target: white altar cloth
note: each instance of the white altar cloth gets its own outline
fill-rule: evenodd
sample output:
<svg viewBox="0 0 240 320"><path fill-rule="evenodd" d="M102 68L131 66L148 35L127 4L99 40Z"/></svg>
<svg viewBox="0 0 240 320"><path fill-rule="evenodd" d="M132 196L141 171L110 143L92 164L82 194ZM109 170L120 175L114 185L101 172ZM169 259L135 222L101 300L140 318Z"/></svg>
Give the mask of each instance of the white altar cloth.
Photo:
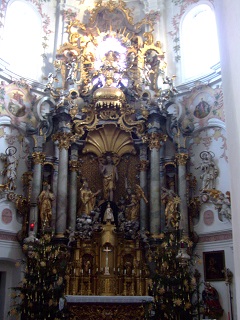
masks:
<svg viewBox="0 0 240 320"><path fill-rule="evenodd" d="M150 303L154 301L153 297L149 296L101 296L81 295L67 295L65 296L67 303L71 304L72 303L103 303L128 304L132 304L134 303L139 304Z"/></svg>

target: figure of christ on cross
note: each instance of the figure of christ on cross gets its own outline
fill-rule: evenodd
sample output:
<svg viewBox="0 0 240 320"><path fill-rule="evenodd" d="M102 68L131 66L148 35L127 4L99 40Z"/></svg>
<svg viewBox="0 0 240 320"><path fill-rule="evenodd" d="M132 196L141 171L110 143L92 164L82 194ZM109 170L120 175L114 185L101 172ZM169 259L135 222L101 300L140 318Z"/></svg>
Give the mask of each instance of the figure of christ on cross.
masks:
<svg viewBox="0 0 240 320"><path fill-rule="evenodd" d="M103 248L103 252L107 253L106 254L106 264L104 270L104 275L110 275L109 268L109 259L108 254L112 251L107 245L104 250Z"/></svg>

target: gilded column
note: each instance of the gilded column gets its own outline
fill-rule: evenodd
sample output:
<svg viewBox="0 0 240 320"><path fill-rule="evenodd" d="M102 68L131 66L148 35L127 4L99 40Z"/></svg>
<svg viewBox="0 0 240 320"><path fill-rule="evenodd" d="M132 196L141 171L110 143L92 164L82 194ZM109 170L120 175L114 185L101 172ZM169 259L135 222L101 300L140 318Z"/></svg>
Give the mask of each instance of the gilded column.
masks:
<svg viewBox="0 0 240 320"><path fill-rule="evenodd" d="M67 214L67 210L68 202L67 204L68 190L68 150L70 146L72 135L71 133L61 132L57 132L53 137L53 141L58 141L59 153L58 181L57 182L57 197L56 228L55 233L57 238L63 238L66 231Z"/></svg>
<svg viewBox="0 0 240 320"><path fill-rule="evenodd" d="M77 196L78 192L77 185L77 173L79 169L78 152L77 148L74 146L72 146L71 151L71 155L69 163L70 171L70 186L69 191L70 189L69 200L69 229L74 230L75 230L76 223L77 207Z"/></svg>
<svg viewBox="0 0 240 320"><path fill-rule="evenodd" d="M150 162L150 232L157 235L160 231L160 174L160 155L159 151L161 146L162 141L166 141L166 136L160 133L156 132L149 133Z"/></svg>
<svg viewBox="0 0 240 320"><path fill-rule="evenodd" d="M31 223L34 223L34 229L29 231L29 236L33 235L34 237L36 234L37 229L38 231L38 197L41 191L42 183L42 165L44 162L45 158L45 154L41 152L33 152L32 155L34 165L33 174L32 188L31 193L30 206L29 227Z"/></svg>
<svg viewBox="0 0 240 320"><path fill-rule="evenodd" d="M188 216L187 195L187 188L186 169L186 165L188 158L188 154L186 153L178 153L176 156L177 161L178 165L178 184L179 196L181 200L180 205L180 229L182 229L186 236L189 234L188 223Z"/></svg>

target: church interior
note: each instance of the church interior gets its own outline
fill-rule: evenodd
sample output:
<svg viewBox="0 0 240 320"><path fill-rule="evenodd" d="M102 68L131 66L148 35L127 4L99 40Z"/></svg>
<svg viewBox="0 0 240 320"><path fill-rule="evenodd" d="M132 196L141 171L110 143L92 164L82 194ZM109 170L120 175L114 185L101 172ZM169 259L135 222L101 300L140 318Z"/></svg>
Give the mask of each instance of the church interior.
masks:
<svg viewBox="0 0 240 320"><path fill-rule="evenodd" d="M240 297L238 229L239 191L239 138L236 107L240 97L238 65L240 28L235 28L240 7L239 1L213 0L29 0L3 0L0 4L0 254L0 319L44 320L51 319L87 320L194 319L238 320L237 302Z"/></svg>

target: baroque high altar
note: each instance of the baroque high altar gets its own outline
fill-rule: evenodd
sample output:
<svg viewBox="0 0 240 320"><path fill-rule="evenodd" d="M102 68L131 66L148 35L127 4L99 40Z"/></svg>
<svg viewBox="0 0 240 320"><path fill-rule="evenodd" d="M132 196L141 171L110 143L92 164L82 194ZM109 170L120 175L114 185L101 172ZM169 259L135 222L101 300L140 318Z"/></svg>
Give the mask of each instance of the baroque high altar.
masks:
<svg viewBox="0 0 240 320"><path fill-rule="evenodd" d="M150 273L148 265L146 239L151 238L155 243L164 230L181 230L181 234L188 237L192 230L188 214L189 195L194 184L187 172L187 163L188 157L186 145L191 128L183 128L173 111L175 89L173 85L174 77L169 77L165 74L166 64L160 42L153 39L153 21L146 19L134 24L131 12L122 1L115 2L111 1L105 3L98 1L94 8L86 18L86 23L75 20L67 26L68 41L58 49L54 65L55 71L49 75L45 91L46 95L39 103L38 107L43 109L46 103L52 107L42 120L37 130L28 130L35 143L29 165L30 169L23 177L26 193L24 198L29 205L28 217L24 222L22 233L25 243L30 243L41 230L53 229L56 241L67 243L73 254L68 266L67 296L145 296L149 295ZM189 257L184 247L180 253L182 260ZM16 205L24 205L22 198Z"/></svg>

